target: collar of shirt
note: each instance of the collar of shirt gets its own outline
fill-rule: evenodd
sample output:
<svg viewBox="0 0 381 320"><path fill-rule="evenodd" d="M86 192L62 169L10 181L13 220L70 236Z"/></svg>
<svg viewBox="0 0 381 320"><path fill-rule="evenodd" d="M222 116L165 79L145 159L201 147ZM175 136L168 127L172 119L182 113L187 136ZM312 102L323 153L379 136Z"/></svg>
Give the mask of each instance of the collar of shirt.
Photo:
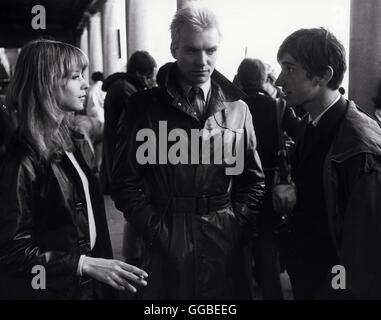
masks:
<svg viewBox="0 0 381 320"><path fill-rule="evenodd" d="M206 101L209 95L210 90L211 86L211 80L209 77L208 81L199 86L198 87L202 90L203 94L203 98L205 102ZM181 79L180 80L180 85L186 97L188 97L189 93L190 89L191 91L192 86L191 86L186 83Z"/></svg>
<svg viewBox="0 0 381 320"><path fill-rule="evenodd" d="M330 105L326 108L313 120L312 121L310 114L309 117L309 122L313 121L312 122L312 124L316 127L318 123L324 114L340 99L341 95L339 93L337 96Z"/></svg>

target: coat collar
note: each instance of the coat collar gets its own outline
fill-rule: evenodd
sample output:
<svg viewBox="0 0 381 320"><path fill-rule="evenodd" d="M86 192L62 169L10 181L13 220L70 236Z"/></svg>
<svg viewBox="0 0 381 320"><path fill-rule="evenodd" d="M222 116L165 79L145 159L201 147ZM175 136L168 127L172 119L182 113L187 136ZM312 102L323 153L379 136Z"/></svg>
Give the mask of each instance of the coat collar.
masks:
<svg viewBox="0 0 381 320"><path fill-rule="evenodd" d="M300 127L301 136L299 136L300 141L298 144L298 152L300 159L298 162L299 166L309 157L310 157L316 145L328 139L330 141L335 137L335 133L338 132L340 124L344 118L347 108L347 102L342 96L321 118L317 124L314 130L313 138L308 141L309 142L305 141L305 134L309 120L309 115L308 113L303 117L301 122ZM310 145L306 145L307 142Z"/></svg>
<svg viewBox="0 0 381 320"><path fill-rule="evenodd" d="M92 171L94 171L96 167L95 162L95 157L93 152L90 146L88 141L83 134L78 131L74 130L71 131L72 135L72 140L75 147L75 149L80 151L80 154L87 165Z"/></svg>
<svg viewBox="0 0 381 320"><path fill-rule="evenodd" d="M381 156L381 129L379 124L356 105L353 101L349 101L349 104L347 112L332 146L332 161L341 162L359 153L369 153Z"/></svg>
<svg viewBox="0 0 381 320"><path fill-rule="evenodd" d="M270 96L264 89L253 87L247 87L249 88L244 88L243 90L248 96L253 95L261 95L270 97Z"/></svg>
<svg viewBox="0 0 381 320"><path fill-rule="evenodd" d="M317 135L322 139L326 139L332 137L332 132L337 132L340 124L344 117L348 107L347 101L341 96L321 117L317 123L316 126Z"/></svg>
<svg viewBox="0 0 381 320"><path fill-rule="evenodd" d="M117 73L112 74L104 80L103 84L102 85L102 90L106 92L110 87L116 80L122 79L126 81L132 86L134 87L134 91L140 91L145 89L144 85L141 82L136 76L130 73L121 72L117 72Z"/></svg>
<svg viewBox="0 0 381 320"><path fill-rule="evenodd" d="M223 102L231 102L243 99L247 97L245 93L232 83L218 71L214 70L211 77L211 96L206 114L206 118L215 113L221 111L226 108L226 104ZM188 114L192 117L197 119L187 101L177 80L177 75L178 71L177 66L177 62L174 62L169 68L166 76L165 85L167 92L173 99L172 106Z"/></svg>

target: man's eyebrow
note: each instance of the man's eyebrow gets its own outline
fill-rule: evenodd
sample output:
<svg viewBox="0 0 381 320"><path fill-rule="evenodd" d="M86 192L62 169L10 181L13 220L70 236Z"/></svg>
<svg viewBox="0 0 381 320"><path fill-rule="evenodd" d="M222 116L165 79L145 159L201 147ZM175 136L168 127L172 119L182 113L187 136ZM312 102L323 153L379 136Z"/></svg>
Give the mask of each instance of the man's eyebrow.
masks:
<svg viewBox="0 0 381 320"><path fill-rule="evenodd" d="M286 62L282 62L281 64L287 66L296 66L296 64L292 62L284 61Z"/></svg>

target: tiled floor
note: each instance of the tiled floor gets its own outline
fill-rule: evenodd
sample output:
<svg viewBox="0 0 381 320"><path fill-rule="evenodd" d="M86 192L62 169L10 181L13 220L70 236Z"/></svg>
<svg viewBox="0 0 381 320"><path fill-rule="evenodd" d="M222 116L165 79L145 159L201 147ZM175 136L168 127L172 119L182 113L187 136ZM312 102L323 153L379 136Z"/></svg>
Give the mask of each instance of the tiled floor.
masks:
<svg viewBox="0 0 381 320"><path fill-rule="evenodd" d="M122 250L123 230L124 224L124 219L122 213L116 209L113 202L110 197L110 196L105 195L105 203L109 228L111 239L115 259L123 259L121 254ZM287 273L281 273L281 281L284 295L284 299L288 300L292 300L292 293L289 280ZM262 299L259 288L255 285L255 299Z"/></svg>

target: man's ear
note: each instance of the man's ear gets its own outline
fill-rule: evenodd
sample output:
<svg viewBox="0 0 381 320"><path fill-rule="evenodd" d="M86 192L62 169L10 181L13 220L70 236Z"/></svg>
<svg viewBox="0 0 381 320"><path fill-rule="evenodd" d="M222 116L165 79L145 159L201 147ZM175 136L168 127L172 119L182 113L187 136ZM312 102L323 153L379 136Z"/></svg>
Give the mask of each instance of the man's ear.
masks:
<svg viewBox="0 0 381 320"><path fill-rule="evenodd" d="M322 76L318 78L318 84L321 86L326 86L332 78L334 74L334 71L332 67L328 65Z"/></svg>
<svg viewBox="0 0 381 320"><path fill-rule="evenodd" d="M177 59L177 55L176 53L177 49L174 44L172 41L170 47L171 53L174 59Z"/></svg>

